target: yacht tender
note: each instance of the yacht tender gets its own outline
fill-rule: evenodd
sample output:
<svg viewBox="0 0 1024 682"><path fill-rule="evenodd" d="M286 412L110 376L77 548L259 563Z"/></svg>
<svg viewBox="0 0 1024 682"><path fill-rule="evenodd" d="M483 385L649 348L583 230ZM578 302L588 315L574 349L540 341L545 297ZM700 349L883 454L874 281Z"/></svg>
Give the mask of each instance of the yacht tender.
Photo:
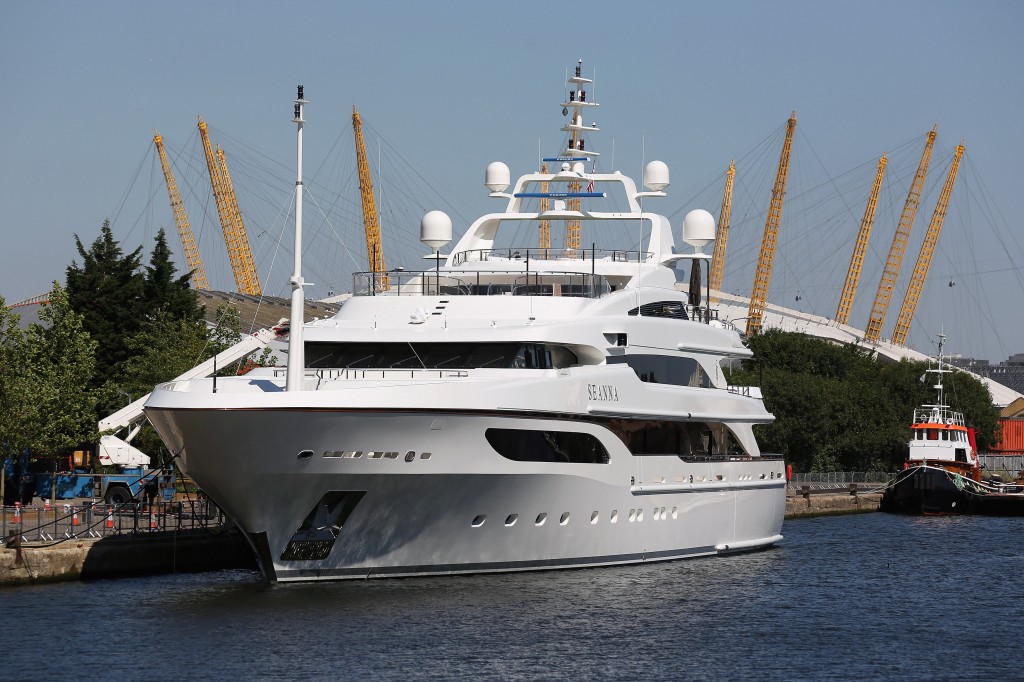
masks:
<svg viewBox="0 0 1024 682"><path fill-rule="evenodd" d="M578 65L568 82L564 149L541 168L519 178L509 193L509 169L499 162L488 166L485 185L508 206L474 221L447 256L438 252L451 238L451 221L440 211L429 212L420 224L423 240L433 251L425 272L356 273L353 297L330 319L301 324L301 137L304 101L300 89L295 118L299 130L295 265L289 367L260 369L244 376L171 382L156 387L144 410L186 473L246 531L268 579L280 581L401 576L577 567L664 560L754 549L779 542L785 504L784 462L760 453L751 427L772 422L757 388L728 386L721 364L751 356L733 326L721 323L707 301L701 307L699 262L711 258L700 250L714 239L714 217L695 210L684 219L683 236L696 253L678 252L668 218L642 209L644 199L665 196L669 169L658 160L647 164L644 193L621 172L586 172L597 156L584 139L598 127L582 123L593 107ZM640 250L601 250L591 236L635 244L642 233L647 245ZM676 265L698 270L689 293L676 288ZM505 246L500 237L533 235L540 233L541 246ZM565 227L565 246L551 247L549 231Z"/></svg>

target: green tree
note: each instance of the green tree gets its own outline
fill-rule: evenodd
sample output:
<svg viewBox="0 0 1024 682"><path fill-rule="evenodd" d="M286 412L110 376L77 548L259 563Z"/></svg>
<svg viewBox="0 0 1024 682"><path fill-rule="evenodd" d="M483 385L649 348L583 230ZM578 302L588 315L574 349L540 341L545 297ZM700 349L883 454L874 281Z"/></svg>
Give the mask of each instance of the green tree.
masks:
<svg viewBox="0 0 1024 682"><path fill-rule="evenodd" d="M15 453L27 450L35 457L57 457L80 444L96 437L95 395L89 384L94 369L96 344L84 330L82 317L72 310L65 292L55 281L47 303L39 311L40 323L34 323L21 335L5 334L4 373L3 438L9 451Z"/></svg>
<svg viewBox="0 0 1024 682"><path fill-rule="evenodd" d="M67 297L72 308L82 316L84 329L98 344L95 368L98 375L92 383L97 386L103 383L117 364L126 360L129 354L128 340L143 325L146 310L145 291L145 280L140 270L141 246L126 255L114 237L108 220L103 222L100 235L87 251L76 233L75 240L83 264L72 261L66 272Z"/></svg>
<svg viewBox="0 0 1024 682"><path fill-rule="evenodd" d="M147 310L151 315L156 312L168 314L171 318L197 322L202 318L203 312L196 295L189 285L190 272L176 277L177 268L171 258L171 251L167 243L165 231L161 228L156 237L149 264L145 269L144 282L144 299Z"/></svg>
<svg viewBox="0 0 1024 682"><path fill-rule="evenodd" d="M934 400L934 378L921 382L928 363L883 361L872 357L870 350L838 344L798 334L770 330L747 341L755 357L729 378L732 383L761 385L767 408L777 416L773 424L756 428L763 451L783 453L798 471L855 470L896 470L905 458L914 408ZM978 446L982 451L992 441L999 416L983 383L961 371L944 375L950 405L965 415L966 422L978 431Z"/></svg>

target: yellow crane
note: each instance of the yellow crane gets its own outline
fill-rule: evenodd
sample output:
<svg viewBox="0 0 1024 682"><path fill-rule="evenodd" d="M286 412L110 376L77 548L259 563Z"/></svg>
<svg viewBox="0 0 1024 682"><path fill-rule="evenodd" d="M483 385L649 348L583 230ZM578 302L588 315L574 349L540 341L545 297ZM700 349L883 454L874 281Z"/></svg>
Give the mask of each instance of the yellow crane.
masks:
<svg viewBox="0 0 1024 682"><path fill-rule="evenodd" d="M905 251L911 229L920 200L920 196L925 180L936 135L936 126L927 134L927 140L899 222L893 240L875 298L864 338L869 342L878 343Z"/></svg>
<svg viewBox="0 0 1024 682"><path fill-rule="evenodd" d="M153 138L160 159L173 213L176 221L178 231L185 255L187 265L191 272L191 283L193 289L209 289L206 275L188 218L160 134L156 133Z"/></svg>
<svg viewBox="0 0 1024 682"><path fill-rule="evenodd" d="M548 251L551 246L551 242L550 221L542 217L539 222L539 247L544 250L543 258L548 258ZM539 213L542 214L549 210L550 204L550 200L546 197L539 199ZM548 181L541 182L540 190L542 194L548 193ZM541 174L548 174L548 166L544 162L541 167Z"/></svg>
<svg viewBox="0 0 1024 682"><path fill-rule="evenodd" d="M249 243L228 171L223 151L219 147L215 156L209 137L206 123L199 117L199 129L217 208L237 288L240 293L261 296L262 292Z"/></svg>
<svg viewBox="0 0 1024 682"><path fill-rule="evenodd" d="M353 106L352 121L354 131L358 171L370 272L374 274L374 290L386 290L390 288L389 276L386 271L382 247L378 216L373 188L365 146L360 117L354 104Z"/></svg>
<svg viewBox="0 0 1024 682"><path fill-rule="evenodd" d="M731 209L733 186L735 175L735 161L732 160L726 176L726 183L720 213L709 278L709 288L720 292L721 288L731 214ZM711 303L717 303L719 299L713 298Z"/></svg>
<svg viewBox="0 0 1024 682"><path fill-rule="evenodd" d="M875 178L861 223L848 271L835 317L835 321L841 324L847 324L862 271L863 262L876 213L878 198L887 162L887 157L884 153L879 160Z"/></svg>
<svg viewBox="0 0 1024 682"><path fill-rule="evenodd" d="M895 344L904 345L929 270L942 227L961 159L965 148L962 141L957 147L941 193L922 244L912 277L896 324L892 339Z"/></svg>
<svg viewBox="0 0 1024 682"><path fill-rule="evenodd" d="M749 337L760 333L777 243L779 226L782 213L792 145L792 140L796 125L795 111L787 122L787 130L781 154L766 223L752 292L749 305L746 332Z"/></svg>

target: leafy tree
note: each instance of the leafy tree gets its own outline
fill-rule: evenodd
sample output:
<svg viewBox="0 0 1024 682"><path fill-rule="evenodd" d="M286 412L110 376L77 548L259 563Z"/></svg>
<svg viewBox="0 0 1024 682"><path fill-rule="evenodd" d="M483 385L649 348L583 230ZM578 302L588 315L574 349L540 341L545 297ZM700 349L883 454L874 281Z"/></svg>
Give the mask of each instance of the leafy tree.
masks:
<svg viewBox="0 0 1024 682"><path fill-rule="evenodd" d="M2 411L3 440L9 452L18 453L27 450L35 456L59 456L78 445L95 438L95 395L89 385L95 362L96 343L84 332L82 316L72 311L65 292L55 281L47 303L39 311L40 323L33 323L22 335L4 333L4 398Z"/></svg>
<svg viewBox="0 0 1024 682"><path fill-rule="evenodd" d="M767 408L777 416L773 424L756 428L763 451L783 453L798 471L850 470L895 470L905 458L913 409L934 399L933 381L921 381L928 363L902 361L897 363L874 359L868 349L841 345L798 334L770 330L747 341L756 356L730 378L733 383L760 384ZM984 384L963 372L947 373L944 380L951 403L978 432L979 450L992 442L999 415Z"/></svg>
<svg viewBox="0 0 1024 682"><path fill-rule="evenodd" d="M189 286L190 272L176 277L177 268L171 259L171 251L167 243L165 231L161 228L156 237L149 264L145 269L144 282L144 295L143 299L150 314L156 312L169 314L172 318L198 322L202 317L203 313L195 293Z"/></svg>
<svg viewBox="0 0 1024 682"><path fill-rule="evenodd" d="M71 307L83 317L83 328L98 344L95 367L98 375L92 385L100 385L117 364L126 360L129 354L128 339L139 330L145 318L145 280L140 270L141 246L128 254L124 254L119 243L115 240L108 221L104 221L100 235L87 251L76 233L75 240L83 265L73 261L66 270L67 297Z"/></svg>

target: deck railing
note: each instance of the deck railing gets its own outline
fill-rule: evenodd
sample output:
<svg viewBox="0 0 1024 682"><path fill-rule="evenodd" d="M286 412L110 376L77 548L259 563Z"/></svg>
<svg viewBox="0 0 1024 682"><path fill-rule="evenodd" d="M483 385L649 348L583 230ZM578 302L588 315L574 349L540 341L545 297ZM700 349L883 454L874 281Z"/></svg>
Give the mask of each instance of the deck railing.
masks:
<svg viewBox="0 0 1024 682"><path fill-rule="evenodd" d="M457 273L434 271L393 271L389 273L389 284L386 288L382 286L381 273L361 272L353 273L353 293L358 296L482 296L505 295L549 296L597 298L611 292L610 284L604 276L590 273L568 272L511 272L507 271L478 271Z"/></svg>

